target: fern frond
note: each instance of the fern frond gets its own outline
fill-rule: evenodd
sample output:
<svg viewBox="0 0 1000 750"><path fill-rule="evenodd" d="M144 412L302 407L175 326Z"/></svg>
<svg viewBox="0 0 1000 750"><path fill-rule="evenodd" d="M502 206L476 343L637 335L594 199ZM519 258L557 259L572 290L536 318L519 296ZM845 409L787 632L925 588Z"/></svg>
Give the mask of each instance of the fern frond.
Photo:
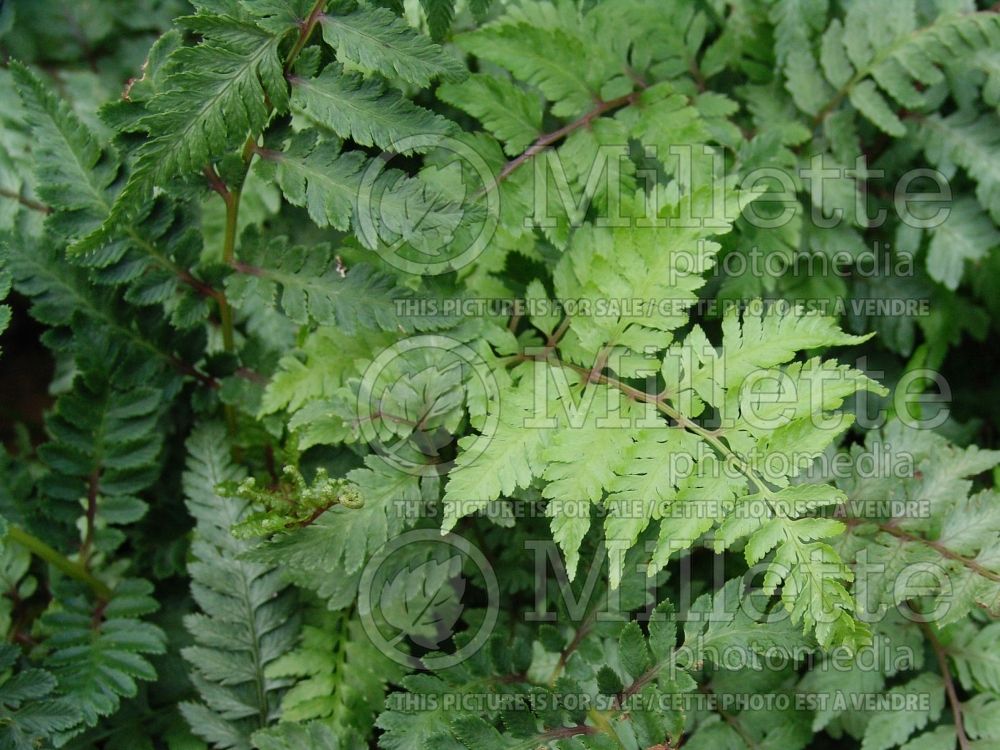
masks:
<svg viewBox="0 0 1000 750"><path fill-rule="evenodd" d="M364 632L359 621L347 612L334 613L316 608L307 617L298 646L269 666L269 673L278 678L290 678L296 681L282 699L282 720L290 722L306 722L317 720L326 725L344 742L356 736L363 743L383 706L387 685L397 683L404 671L376 647Z"/></svg>
<svg viewBox="0 0 1000 750"><path fill-rule="evenodd" d="M701 223L696 227L641 227L634 224L620 228L582 228L573 238L573 245L563 258L554 275L557 298L601 298L600 288L615 288L637 300L650 300L650 307L618 315L575 315L570 322L571 329L587 352L596 352L605 346L635 353L663 349L670 342L670 332L687 322L687 309L697 301L696 291L706 283L703 274L713 266L720 245L710 238L727 233L731 226L726 220L721 227L708 227ZM728 204L736 198L723 184L716 184L713 190L700 188L664 210L673 215L696 215L715 191L722 191Z"/></svg>
<svg viewBox="0 0 1000 750"><path fill-rule="evenodd" d="M854 554L857 539L865 540L864 559L858 566L858 599L871 613L902 604L907 587L895 585L902 571L941 570L943 576L917 576L910 585L928 599L927 607L937 612L936 624L941 627L961 620L978 606L993 612L1000 611L1000 563L996 553L1000 532L1000 499L995 491L974 492L971 478L1000 465L1000 451L959 448L931 431L913 430L894 420L879 432L871 432L863 449L858 445L851 450L855 457L866 451L881 451L888 468L880 477L853 476L838 482L847 496L839 516L847 521L851 534L841 542L846 553ZM895 511L909 513L910 517L887 515Z"/></svg>
<svg viewBox="0 0 1000 750"><path fill-rule="evenodd" d="M540 98L520 88L507 79L475 73L464 81L457 83L445 83L437 88L437 96L444 101L465 111L478 118L494 137L505 144L504 149L510 156L516 156L526 149L528 145L542 134L542 103Z"/></svg>
<svg viewBox="0 0 1000 750"><path fill-rule="evenodd" d="M63 598L61 606L43 615L42 624L48 635L47 643L51 651L44 663L58 681L57 693L80 713L84 727L93 727L100 718L114 713L124 699L137 695L139 681L156 680L156 671L147 657L164 653L166 636L156 625L138 619L155 611L159 606L152 596L153 586L142 579L129 579L118 583L109 602L96 605L82 597Z"/></svg>
<svg viewBox="0 0 1000 750"><path fill-rule="evenodd" d="M827 22L828 4L827 0L775 0L770 3L769 16L775 28L775 55L778 65L782 67L793 65L791 60L797 50L808 46L818 33L823 30Z"/></svg>
<svg viewBox="0 0 1000 750"><path fill-rule="evenodd" d="M365 79L357 74L345 72L340 64L329 64L318 77L293 79L292 108L301 112L315 124L331 130L343 138L349 138L361 145L410 153L414 149L405 147L404 139L422 136L446 135L451 132L453 125L441 116L419 107L375 79ZM421 151L430 146L423 145Z"/></svg>
<svg viewBox="0 0 1000 750"><path fill-rule="evenodd" d="M751 304L741 317L735 307L727 311L723 321L721 359L714 361L705 361L692 380L692 386L707 402L721 408L724 404L717 389L722 388L728 392L743 385L753 372L772 368L789 362L800 351L832 346L853 345L863 343L868 338L844 333L833 319L813 312L802 312L790 307ZM711 352L703 352L700 356L711 357ZM719 367L712 372L711 364Z"/></svg>
<svg viewBox="0 0 1000 750"><path fill-rule="evenodd" d="M473 223L474 213L438 191L418 177L408 177L398 170L382 168L381 164L374 164L361 150L345 151L334 141L317 139L314 131L295 135L281 151L262 151L261 171L266 178L275 178L289 204L306 207L312 220L320 227L332 226L344 232L352 227L363 245L374 250L389 246L392 253L405 244L415 246L425 255L439 255L462 223Z"/></svg>
<svg viewBox="0 0 1000 750"><path fill-rule="evenodd" d="M610 510L605 524L614 585L621 580L623 560L617 552L632 545L650 522L659 517L661 532L649 570L659 571L671 554L721 522L717 544L721 550L750 535L747 555L757 561L776 547L770 593L784 580L783 600L794 621L815 632L822 643L865 641L867 634L853 619L853 602L845 586L851 576L830 546L816 541L842 532L841 525L800 519L818 507L838 503L838 491L823 485L788 486L788 476L763 473L754 458L794 439L817 456L849 422L826 417L857 390L885 391L858 371L817 360L787 364L798 350L861 341L843 333L827 318L764 309L764 314L729 311L723 321L723 347L716 352L697 326L684 343L667 349L662 371L666 386L661 396L637 399L675 419L676 426L668 426L624 397L637 395L615 378L601 378L600 385L558 375L564 364L554 360L523 374L525 394L505 390L501 402L515 407L486 438L497 440L496 457L473 455L467 463L460 454L446 488L445 528L451 528L461 515L481 510L504 494L541 478L554 538L564 551L570 576L575 571L580 546L591 525L592 504ZM782 365L788 396L779 400L789 408L778 414L752 386L755 373L772 383ZM716 406L723 420L719 435L711 435L690 420L704 409L704 402ZM681 473L651 469L679 449L681 454L702 456ZM503 426L512 418L519 441L506 445ZM744 476L727 474L717 459L736 466ZM476 440L467 437L459 446L470 449ZM674 430L690 433L676 439L666 433ZM801 464L786 469L794 477ZM707 501L712 507L699 509L698 504ZM745 501L755 512L743 512ZM640 418L649 426L639 429Z"/></svg>
<svg viewBox="0 0 1000 750"><path fill-rule="evenodd" d="M261 403L261 412L267 415L283 409L292 415L310 403L328 400L353 377L360 379L365 364L372 361L382 348L390 346L396 338L392 335L374 332L364 337L342 335L336 328L323 327L311 332L296 351L290 352L279 361L278 368L268 385ZM299 447L304 450L312 445L304 434L299 434Z"/></svg>
<svg viewBox="0 0 1000 750"><path fill-rule="evenodd" d="M430 499L427 483L422 489L419 477L396 470L374 457L368 457L365 467L350 471L345 478L357 488L366 501L362 508L349 510L333 507L308 526L274 537L252 553L252 558L265 564L278 565L298 585L315 590L333 608L343 608L353 603L362 566L387 540L396 536L414 523L422 504ZM316 575L316 571L328 571L331 575Z"/></svg>
<svg viewBox="0 0 1000 750"><path fill-rule="evenodd" d="M517 78L537 87L553 105L552 112L559 117L578 115L590 108L599 97L599 83L595 81L602 71L581 69L577 61L587 58L587 50L581 40L559 29L533 28L525 24L484 28L458 38L457 43L464 49L483 59L506 68Z"/></svg>
<svg viewBox="0 0 1000 750"><path fill-rule="evenodd" d="M46 670L32 668L13 670L21 654L18 647L4 643L0 648L0 746L7 750L34 750L57 735L70 729L80 721L80 713L69 701L53 696L58 681Z"/></svg>
<svg viewBox="0 0 1000 750"><path fill-rule="evenodd" d="M540 377L548 377L544 365L528 365L529 369L518 385L503 394L499 417L492 429L480 436L465 436L457 442L461 449L445 486L443 528L450 531L463 516L483 511L493 501L504 495L511 496L518 489L528 489L545 468L541 453L551 440L553 431L548 429L526 429L538 409L537 394L533 387ZM489 451L472 451L478 440L488 440ZM535 367L542 371L540 375L535 375Z"/></svg>
<svg viewBox="0 0 1000 750"><path fill-rule="evenodd" d="M38 194L34 182L33 156L31 152L34 145L27 119L28 115L20 100L11 68L5 68L0 74L0 94L7 103L4 114L0 116L0 198L0 235L29 227L41 225L45 217L39 209L43 209L44 205L32 198Z"/></svg>
<svg viewBox="0 0 1000 750"><path fill-rule="evenodd" d="M343 151L336 141L319 141L315 133L307 132L293 137L281 152L268 151L262 154L263 158L258 165L263 177L275 179L289 204L306 208L311 219L320 227L331 226L342 231L348 230L352 224L355 202L360 190L361 177L366 161L361 151Z"/></svg>
<svg viewBox="0 0 1000 750"><path fill-rule="evenodd" d="M423 37L387 9L375 7L361 7L345 15L324 14L320 20L324 39L335 51L339 62L354 65L366 70L379 73L389 78L396 77L420 87L427 87L433 78L459 79L465 76L465 67L438 45Z"/></svg>
<svg viewBox="0 0 1000 750"><path fill-rule="evenodd" d="M226 289L232 303L238 307L250 300L262 300L270 306L277 306L293 323L306 324L312 321L323 326L337 326L349 335L360 329L387 330L411 330L421 324L402 314L404 302L412 297L412 292L400 287L394 277L365 265L358 265L346 270L330 246L289 247L286 240L256 241L252 239L244 249L236 274L227 278ZM434 326L433 321L427 321L429 328Z"/></svg>
<svg viewBox="0 0 1000 750"><path fill-rule="evenodd" d="M273 33L281 33L298 24L303 24L314 4L314 0L238 0L238 5L243 7L239 10L231 3L219 7L229 10L233 15L240 17L241 12L246 12L246 20L252 20L261 27ZM203 3L199 3L203 7L208 7Z"/></svg>
<svg viewBox="0 0 1000 750"><path fill-rule="evenodd" d="M130 131L142 130L151 136L139 147L127 182L103 226L71 247L78 252L92 250L106 239L111 231L134 218L137 211L152 195L154 187L201 171L224 153L234 150L252 134L260 134L273 109L286 110L289 96L280 49L283 37L297 25L285 24L270 32L258 25L250 13L234 3L215 12L209 5L184 20L185 27L201 36L199 45L174 49L163 65L161 89L145 101L146 113L129 126Z"/></svg>
<svg viewBox="0 0 1000 750"><path fill-rule="evenodd" d="M90 515L92 525L84 542L88 552L111 553L124 539L124 534L112 527L137 521L145 514L148 505L137 496L158 479L163 441L161 418L164 410L163 393L147 386L118 390L109 381L107 370L80 374L75 380L72 390L61 396L45 424L51 440L39 448L39 455L50 471L40 482L40 492L46 500L44 513L68 525L85 509Z"/></svg>
<svg viewBox="0 0 1000 750"><path fill-rule="evenodd" d="M10 595L0 600L0 633L10 636L12 633L14 602L30 598L37 591L38 579L29 573L32 561L30 552L20 544L0 544L0 585ZM3 499L3 520L0 525L6 527L11 518L8 506L10 489L5 486L0 495ZM4 457L4 464L9 463L9 458Z"/></svg>
<svg viewBox="0 0 1000 750"><path fill-rule="evenodd" d="M33 150L39 193L51 209L46 224L55 235L71 243L96 231L108 220L117 195L120 161L116 152L102 143L62 100L30 69L15 63L12 72L30 119L40 136L39 145ZM174 322L187 325L204 320L205 312L199 300L193 298L195 287L201 294L207 289L186 269L196 262L200 248L196 233L178 228L173 206L164 199L136 208L134 220L105 235L104 241L93 243L90 252L74 255L73 262L96 269L95 278L100 284L127 285L126 300L142 306L167 303L174 312ZM182 281L186 281L192 286L181 296Z"/></svg>
<svg viewBox="0 0 1000 750"><path fill-rule="evenodd" d="M15 289L31 300L31 314L36 320L56 330L46 333L45 342L55 349L71 349L78 355L99 351L118 352L111 360L121 365L120 355L135 369L130 375L131 382L154 379L178 367L196 336L178 334L156 318L124 303L112 292L93 285L85 271L66 262L59 246L18 235L14 240L0 246L0 258L13 280Z"/></svg>
<svg viewBox="0 0 1000 750"><path fill-rule="evenodd" d="M927 271L931 278L944 284L948 289L956 290L965 275L967 264L973 267L988 255L990 250L1000 245L1000 232L995 223L975 199L969 197L955 201L947 219L930 231L931 237L927 253Z"/></svg>
<svg viewBox="0 0 1000 750"><path fill-rule="evenodd" d="M116 155L103 149L89 129L82 124L65 101L59 98L27 67L16 62L11 65L12 75L38 140L34 153L39 196L56 211L49 221L59 233L72 239L84 236L97 228L107 215L110 205L109 193L120 166Z"/></svg>
<svg viewBox="0 0 1000 750"><path fill-rule="evenodd" d="M277 568L244 560L242 556L253 546L232 536L230 529L245 519L251 508L247 501L218 495L218 486L241 480L245 472L232 462L222 427L207 424L189 438L189 456L184 481L187 506L197 523L192 548L193 560L189 565L193 595L201 611L185 618L185 624L196 642L182 651L191 668L191 676L203 702L181 704L181 710L194 732L216 748L249 750L252 733L269 725L278 715L280 695L287 682L267 677L266 668L293 646L299 627L294 595Z"/></svg>
<svg viewBox="0 0 1000 750"><path fill-rule="evenodd" d="M885 715L875 715L865 730L862 746L866 750L885 750L906 744L919 746L935 739L933 734L915 736L913 735L939 719L944 708L945 700L944 682L940 676L932 673L926 673L917 676L908 682L891 688L888 693L893 696L925 696L925 699L898 713L894 712L891 719ZM952 728L943 744L951 744L954 740L954 731ZM939 732L936 738L940 741L941 736ZM912 737L912 742L906 742Z"/></svg>
<svg viewBox="0 0 1000 750"><path fill-rule="evenodd" d="M452 0L420 0L427 20L428 29L432 38L440 42L451 27L454 17L456 3Z"/></svg>
<svg viewBox="0 0 1000 750"><path fill-rule="evenodd" d="M164 92L147 103L150 114L141 121L142 127L154 136L139 152L136 173L153 168L152 178L159 184L175 174L195 173L212 160L214 155L232 150L251 132L259 132L268 117L267 102L282 111L287 107L288 91L279 50L282 34L262 31L250 18L211 13L200 13L186 19L185 26L201 36L200 45L178 49L165 64Z"/></svg>
<svg viewBox="0 0 1000 750"><path fill-rule="evenodd" d="M719 592L698 597L682 630L669 599L658 604L644 629L637 622L610 623L598 633L590 626L522 629L502 642L498 638L461 669L407 676L401 681L405 692L390 695L378 724L384 731L380 744L387 750L413 750L426 747L508 750L530 747L549 747L561 749L620 747L626 737L638 747L675 746L691 734L695 710L687 711L684 697L699 688L695 678L702 666L718 664L726 653L759 665L767 655L780 656L805 647L805 642L790 629L756 621L742 608L746 603L739 581L729 581ZM590 709L575 709L564 701L571 694ZM755 736L761 739L774 727L763 725ZM484 700L462 701L465 695L478 695ZM715 747L706 736L701 747ZM460 696L453 706L446 696Z"/></svg>
<svg viewBox="0 0 1000 750"><path fill-rule="evenodd" d="M929 93L945 79L941 67L996 45L1000 39L1000 22L994 13L976 12L957 15L944 14L928 26L919 29L914 2L905 2L888 14L880 12L882 6L874 0L850 4L842 23L832 22L824 34L819 58L828 86L818 73L816 59L808 48L806 39L794 41L795 59L786 66L787 86L800 109L822 120L846 99L864 116L889 135L900 137L908 131L896 112L897 106L913 112L928 108Z"/></svg>
<svg viewBox="0 0 1000 750"><path fill-rule="evenodd" d="M929 159L941 169L947 169L949 164L958 164L977 182L976 196L979 202L989 213L995 223L1000 223L1000 135L1000 117L993 113L980 114L959 111L947 116L931 115L921 121L918 128L918 136Z"/></svg>
<svg viewBox="0 0 1000 750"><path fill-rule="evenodd" d="M335 732L322 722L314 722L307 724L300 724L289 722L283 722L274 727L255 732L252 739L255 750L348 750L358 745L350 744L354 739L342 742Z"/></svg>

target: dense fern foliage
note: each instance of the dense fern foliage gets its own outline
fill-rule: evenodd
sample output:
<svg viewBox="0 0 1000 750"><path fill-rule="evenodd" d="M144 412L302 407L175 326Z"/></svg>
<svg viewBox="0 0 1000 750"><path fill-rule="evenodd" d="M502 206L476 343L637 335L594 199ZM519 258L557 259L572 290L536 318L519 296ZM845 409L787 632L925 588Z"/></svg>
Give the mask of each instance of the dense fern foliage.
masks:
<svg viewBox="0 0 1000 750"><path fill-rule="evenodd" d="M221 750L801 750L986 750L1000 746L1000 401L993 372L1000 322L1000 15L990 2L958 0L9 0L0 3L0 432L0 749Z"/></svg>

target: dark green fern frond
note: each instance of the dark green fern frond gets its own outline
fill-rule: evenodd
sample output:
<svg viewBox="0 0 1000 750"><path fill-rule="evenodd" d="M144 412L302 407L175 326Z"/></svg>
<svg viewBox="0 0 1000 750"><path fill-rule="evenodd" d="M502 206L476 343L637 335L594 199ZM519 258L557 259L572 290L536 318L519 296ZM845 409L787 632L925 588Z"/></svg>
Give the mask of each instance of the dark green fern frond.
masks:
<svg viewBox="0 0 1000 750"><path fill-rule="evenodd" d="M268 676L266 667L293 647L299 628L294 595L277 567L247 561L242 558L251 545L232 536L230 529L245 519L252 509L246 500L218 495L217 487L243 479L244 471L232 463L223 427L208 424L193 434L188 443L189 457L183 481L188 509L197 522L189 571L192 578L192 593L201 611L184 619L196 644L182 651L191 668L191 678L203 702L181 704L181 709L192 730L216 748L244 750L250 748L250 735L277 719L281 693L289 682Z"/></svg>
<svg viewBox="0 0 1000 750"><path fill-rule="evenodd" d="M778 62L784 65L788 89L799 107L820 122L847 100L855 109L887 134L898 137L905 135L908 130L897 112L901 110L920 112L940 104L940 91L946 77L941 69L957 59L967 58L980 50L995 47L1000 41L1000 20L994 12L943 14L929 25L920 28L915 3L902 3L886 14L883 4L875 0L863 0L850 4L842 20L834 19L822 34L818 57L811 49L810 31L825 26L825 4L813 3L809 22L798 12L790 10L779 21L778 29L796 29L779 37L787 40L787 58ZM776 8L800 6L799 0L781 0ZM788 22L789 17L800 19L796 25Z"/></svg>
<svg viewBox="0 0 1000 750"><path fill-rule="evenodd" d="M36 750L55 736L75 726L80 720L79 711L68 701L53 694L58 683L52 674L44 670L32 668L16 669L20 654L20 648L4 643L0 648L0 749L5 750Z"/></svg>
<svg viewBox="0 0 1000 750"><path fill-rule="evenodd" d="M99 719L115 712L124 698L135 697L139 682L156 680L156 672L147 657L164 653L166 636L157 626L139 619L158 609L151 584L141 579L126 579L116 586L109 601L96 604L84 597L72 596L63 598L60 605L42 617L42 626L48 637L46 643L49 651L44 663L58 682L57 694L81 714L82 727L68 731L67 737L86 727L93 727Z"/></svg>
<svg viewBox="0 0 1000 750"><path fill-rule="evenodd" d="M111 147L100 143L96 135L78 118L65 101L28 68L15 63L12 72L32 124L40 135L40 144L33 150L39 193L49 208L48 226L54 237L71 243L94 232L108 220L119 189L120 158ZM196 233L183 228L183 221L169 200L161 198L156 201L146 201L134 210L132 219L105 236L102 242L93 244L89 252L73 255L73 262L96 269L95 278L99 283L127 286L126 298L138 305L168 304L175 322L188 325L204 320L203 298L211 292L187 270L197 262L201 244Z"/></svg>
<svg viewBox="0 0 1000 750"><path fill-rule="evenodd" d="M147 505L138 495L153 484L159 475L163 438L161 418L165 407L163 391L151 387L115 388L105 369L78 374L71 391L62 396L45 424L51 440L39 448L39 455L50 471L39 484L45 514L70 526L81 513L87 514L88 524L82 544L85 556L96 552L111 553L124 539L124 535L113 527L136 522L146 513Z"/></svg>
<svg viewBox="0 0 1000 750"><path fill-rule="evenodd" d="M407 303L415 297L412 290L404 287L390 274L362 264L346 268L329 245L320 245L311 247L289 246L285 238L275 238L266 243L256 238L250 238L234 274L226 279L226 291L236 308L258 300L278 308L291 320L301 325L313 322L323 326L336 326L348 334L363 329L392 331L437 328L449 325L447 316L412 316L406 314Z"/></svg>
<svg viewBox="0 0 1000 750"><path fill-rule="evenodd" d="M117 155L104 149L87 127L83 125L64 100L60 98L30 69L16 62L11 65L12 74L38 140L34 150L39 195L53 210L48 223L57 233L70 239L81 237L96 229L106 217L110 206L110 193L120 167Z"/></svg>
<svg viewBox="0 0 1000 750"><path fill-rule="evenodd" d="M237 149L251 133L259 134L275 108L285 110L289 98L281 47L286 34L297 27L287 20L277 27L261 28L253 14L235 2L223 5L201 4L196 14L182 19L182 26L200 36L200 44L175 49L163 64L161 89L145 102L146 113L129 125L129 130L141 130L151 135L137 151L129 178L102 227L76 243L76 251L91 250L106 239L109 233L133 218L153 193L153 188L172 179L198 173L224 153Z"/></svg>
<svg viewBox="0 0 1000 750"><path fill-rule="evenodd" d="M303 725L295 723L284 722L272 728L256 732L253 736L253 746L258 750L350 750L359 746L355 738L342 742L332 729L322 722L315 722Z"/></svg>
<svg viewBox="0 0 1000 750"><path fill-rule="evenodd" d="M362 7L343 15L332 13L324 15L320 21L325 41L336 50L337 58L341 63L349 63L390 78L397 77L420 87L427 87L433 78L460 79L467 73L461 63L440 47L415 31L386 8Z"/></svg>
<svg viewBox="0 0 1000 750"><path fill-rule="evenodd" d="M320 126L329 128L343 138L349 138L361 145L408 152L416 150L426 150L433 142L433 137L451 133L454 125L441 116L413 104L397 92L387 88L377 80L346 72L340 64L330 64L317 78L293 80L292 107ZM415 139L418 135L421 146L416 149L402 145L406 139Z"/></svg>
<svg viewBox="0 0 1000 750"><path fill-rule="evenodd" d="M0 261L13 279L15 289L31 301L30 312L35 319L50 327L43 339L53 349L70 350L79 355L102 350L117 351L127 360L133 382L149 381L172 371L199 376L193 367L197 351L203 348L200 331L190 330L180 335L157 314L128 305L115 291L92 284L88 271L66 262L61 247L21 235L0 246Z"/></svg>

